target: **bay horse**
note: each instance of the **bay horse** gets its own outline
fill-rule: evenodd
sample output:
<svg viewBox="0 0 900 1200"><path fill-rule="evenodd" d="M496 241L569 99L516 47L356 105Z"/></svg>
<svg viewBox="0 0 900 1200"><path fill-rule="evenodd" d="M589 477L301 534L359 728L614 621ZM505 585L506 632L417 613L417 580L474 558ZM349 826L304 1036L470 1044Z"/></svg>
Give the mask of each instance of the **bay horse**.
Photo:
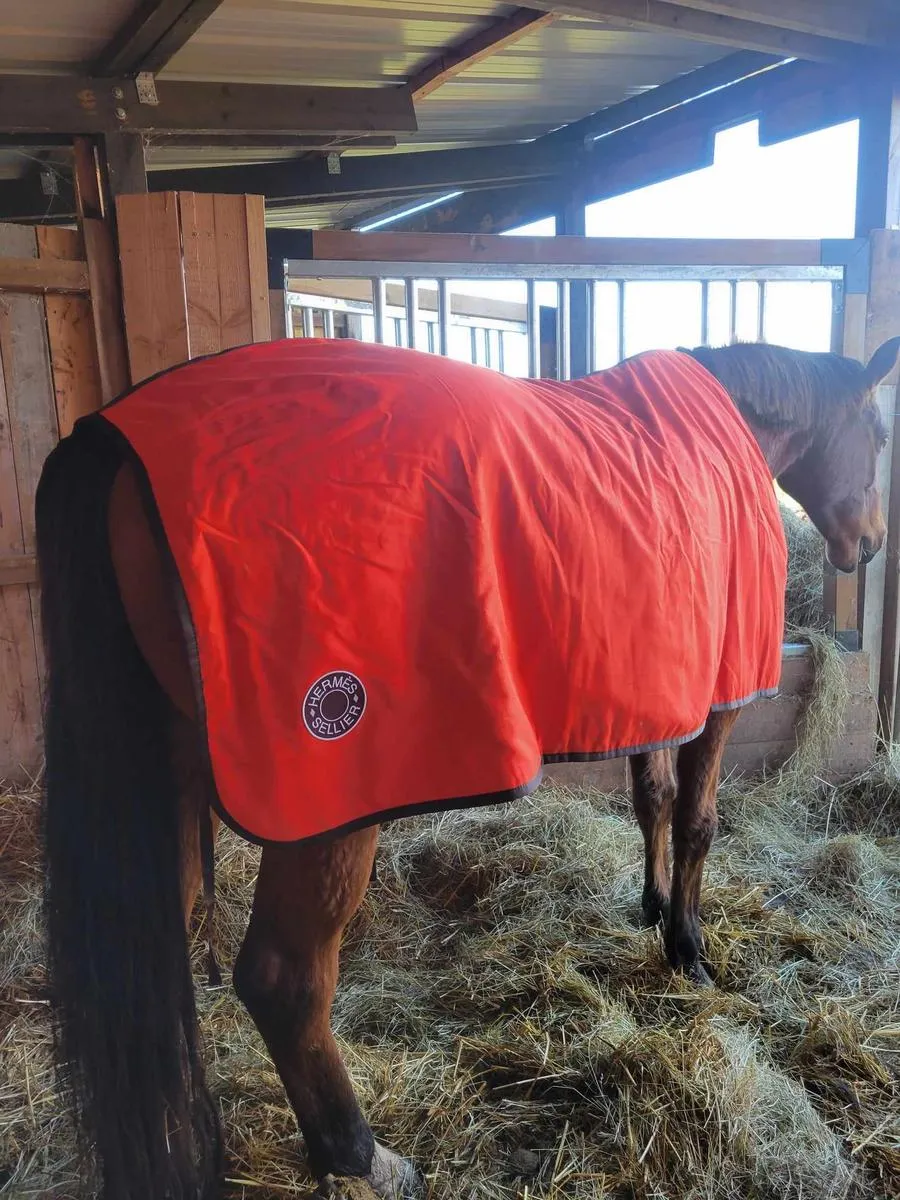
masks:
<svg viewBox="0 0 900 1200"><path fill-rule="evenodd" d="M46 722L46 920L51 1004L55 1015L59 1072L87 1153L109 1200L206 1200L220 1193L221 1151L215 1107L204 1085L186 926L202 882L208 884L217 791L208 746L209 720L184 607L193 574L207 569L220 540L178 571L160 535L160 514L123 439L94 435L102 413L82 421L46 462L36 502L43 624L48 665ZM365 1179L384 1200L420 1195L422 1180L410 1163L376 1142L355 1097L329 1026L342 934L362 900L372 874L378 831L376 814L325 836L265 840L248 931L233 970L233 985L258 1027L286 1089L323 1195L341 1196L341 1178ZM802 505L825 539L834 568L848 573L878 553L886 534L875 477L877 456L887 440L872 394L897 363L900 337L878 348L867 365L834 355L810 354L755 343L672 354L687 375L702 367L749 432L745 452ZM633 802L645 842L644 916L652 923L662 918L668 959L700 983L707 982L698 912L702 870L716 827L716 789L724 746L739 709L707 699L702 727L660 746L630 746ZM334 675L306 691L304 716L313 749L348 744L365 727L362 685L349 674ZM471 404L464 419L471 455L454 460L464 483L488 454ZM711 553L695 527L676 546L659 540L657 549L673 572L694 552ZM196 362L171 372L182 413L189 412L204 369ZM566 419L565 434L576 448L586 444L566 405L573 385L555 385L547 394ZM728 577L766 595L751 545ZM757 503L768 514L766 497L727 494L724 499L735 520ZM690 675L704 648L684 645L669 674ZM380 452L397 457L398 422L379 421ZM280 517L278 534L309 570L309 550ZM258 346L247 388L264 388L268 352ZM443 577L434 557L419 569L460 590L464 608L469 584ZM450 498L453 520L470 531L476 527L466 503ZM780 609L756 612L780 645ZM695 486L720 486L702 462L693 465ZM534 623L545 598L535 595L516 619ZM247 541L234 561L267 566ZM227 503L237 506L254 478L245 473ZM650 492L635 497L652 536ZM695 575L716 565L714 557L687 563ZM526 503L545 503L540 474ZM337 539L342 514L333 510L328 537ZM661 443L648 417L646 451ZM175 431L168 457L185 459ZM266 703L261 675L247 685ZM458 376L482 387L488 373ZM188 462L191 480L202 479L201 464ZM670 825L675 855L671 882L668 847ZM460 710L479 697L450 697ZM497 483L507 503L514 480ZM429 477L430 495L442 490L443 481ZM359 488L343 488L351 509ZM339 443L352 419L335 426ZM612 589L617 563L605 564ZM600 478L604 463L585 463ZM538 622L528 652L540 641ZM332 586L319 574L319 593ZM436 374L441 360L425 356Z"/></svg>

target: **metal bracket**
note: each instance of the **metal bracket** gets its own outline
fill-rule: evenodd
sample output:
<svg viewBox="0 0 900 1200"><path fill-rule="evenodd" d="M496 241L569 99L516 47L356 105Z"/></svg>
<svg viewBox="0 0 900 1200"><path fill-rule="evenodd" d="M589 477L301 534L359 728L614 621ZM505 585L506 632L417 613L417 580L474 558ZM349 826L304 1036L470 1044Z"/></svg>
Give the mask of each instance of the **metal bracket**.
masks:
<svg viewBox="0 0 900 1200"><path fill-rule="evenodd" d="M137 74L135 78L135 82L138 101L142 104L155 106L159 104L159 101L153 74L145 71Z"/></svg>
<svg viewBox="0 0 900 1200"><path fill-rule="evenodd" d="M341 175L341 161L340 154L336 152L330 152L327 156L327 170L329 175Z"/></svg>

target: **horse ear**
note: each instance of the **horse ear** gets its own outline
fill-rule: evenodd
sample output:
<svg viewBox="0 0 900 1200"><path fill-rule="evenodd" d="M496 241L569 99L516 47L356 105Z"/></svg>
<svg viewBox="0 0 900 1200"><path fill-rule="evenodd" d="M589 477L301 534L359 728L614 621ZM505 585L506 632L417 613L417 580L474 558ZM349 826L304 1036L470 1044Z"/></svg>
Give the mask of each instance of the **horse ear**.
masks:
<svg viewBox="0 0 900 1200"><path fill-rule="evenodd" d="M876 386L892 372L900 356L900 335L886 341L874 352L865 369L865 377L867 386L871 388Z"/></svg>

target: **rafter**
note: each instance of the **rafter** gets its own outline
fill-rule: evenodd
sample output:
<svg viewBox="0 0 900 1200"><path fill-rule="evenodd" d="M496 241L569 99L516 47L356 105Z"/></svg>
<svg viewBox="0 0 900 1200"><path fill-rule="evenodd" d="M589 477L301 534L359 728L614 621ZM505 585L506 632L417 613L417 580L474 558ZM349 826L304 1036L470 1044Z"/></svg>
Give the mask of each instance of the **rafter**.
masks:
<svg viewBox="0 0 900 1200"><path fill-rule="evenodd" d="M848 63L858 62L866 50L837 36L826 36L821 33L802 33L773 24L698 9L672 0L530 0L534 7L548 12L610 22L628 28L666 33L703 41L814 61ZM869 51L873 56L884 52L872 47Z"/></svg>
<svg viewBox="0 0 900 1200"><path fill-rule="evenodd" d="M552 12L541 12L528 8L518 8L511 14L492 23L486 28L436 57L409 79L407 86L414 99L422 99L450 80L481 61L516 43L524 37L551 23L556 18Z"/></svg>
<svg viewBox="0 0 900 1200"><path fill-rule="evenodd" d="M214 142L217 135L266 134L366 135L372 133L392 134L415 131L416 123L412 100L405 88L339 88L265 84L225 84L162 79L156 83L158 104L140 103L134 79L124 78L95 79L73 76L0 75L0 119L6 131L27 133L64 132L71 134L126 132L207 136Z"/></svg>
<svg viewBox="0 0 900 1200"><path fill-rule="evenodd" d="M146 0L123 24L114 36L90 65L90 74L97 76L130 75L142 71L158 72L165 66L203 24L222 4L224 0Z"/></svg>
<svg viewBox="0 0 900 1200"><path fill-rule="evenodd" d="M864 45L881 46L897 41L900 36L900 12L884 0L816 0L671 0L679 7L754 21L777 28L793 30L800 33L815 34Z"/></svg>

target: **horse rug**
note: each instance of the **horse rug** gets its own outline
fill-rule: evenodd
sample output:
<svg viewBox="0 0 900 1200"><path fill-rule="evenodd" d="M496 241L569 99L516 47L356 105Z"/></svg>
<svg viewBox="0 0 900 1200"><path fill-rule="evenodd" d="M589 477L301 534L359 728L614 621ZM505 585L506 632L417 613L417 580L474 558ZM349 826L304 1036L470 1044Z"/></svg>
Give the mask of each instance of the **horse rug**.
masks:
<svg viewBox="0 0 900 1200"><path fill-rule="evenodd" d="M787 553L772 479L753 435L718 381L686 353L651 351L575 383L522 380L426 353L343 340L298 339L247 346L187 364L149 380L89 420L107 422L128 442L179 578L195 641L196 681L221 816L252 841L286 842L425 810L495 802L526 794L540 781L542 762L604 758L681 744L701 731L710 710L739 706L778 689Z"/></svg>

